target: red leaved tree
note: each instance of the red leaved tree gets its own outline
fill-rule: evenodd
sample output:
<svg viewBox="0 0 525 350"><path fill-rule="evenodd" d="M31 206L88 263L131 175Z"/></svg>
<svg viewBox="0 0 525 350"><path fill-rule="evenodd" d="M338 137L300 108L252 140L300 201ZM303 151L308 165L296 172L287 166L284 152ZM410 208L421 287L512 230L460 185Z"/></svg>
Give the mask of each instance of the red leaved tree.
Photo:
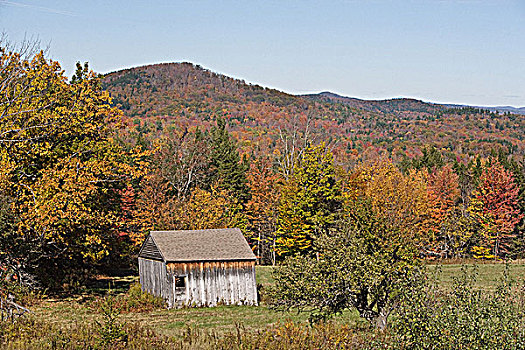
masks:
<svg viewBox="0 0 525 350"><path fill-rule="evenodd" d="M482 172L478 189L474 192L474 198L481 203L481 207L484 215L487 219L484 224L485 230L483 246L492 249L492 255L496 258L507 252L508 243L516 236L513 232L516 224L520 221L523 216L520 212L518 204L518 199L519 189L514 180L513 174L505 169L497 160L493 160Z"/></svg>

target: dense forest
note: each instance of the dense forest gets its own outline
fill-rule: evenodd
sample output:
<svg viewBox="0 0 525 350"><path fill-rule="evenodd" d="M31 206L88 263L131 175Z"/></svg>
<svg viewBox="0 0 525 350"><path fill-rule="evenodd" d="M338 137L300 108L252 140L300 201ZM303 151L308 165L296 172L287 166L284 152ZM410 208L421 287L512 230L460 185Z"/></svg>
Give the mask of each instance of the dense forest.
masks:
<svg viewBox="0 0 525 350"><path fill-rule="evenodd" d="M238 141L243 152L272 153L278 146L280 130L296 128L308 132L312 142L325 141L342 164L380 154L390 157L396 162L422 155L422 150L429 145L434 146L447 160L467 162L477 156L486 157L494 150L501 149L519 159L524 155L524 122L523 116L507 113L500 114L477 108L452 108L410 99L398 99L379 101L365 101L324 93L314 95L296 96L250 84L215 73L189 63L149 65L107 74L102 85L111 94L114 104L120 106L129 124L135 123L138 136L148 134L154 137L167 128L194 128L198 126L209 126L216 117L224 117L228 122L229 130Z"/></svg>
<svg viewBox="0 0 525 350"><path fill-rule="evenodd" d="M367 101L325 93L314 95L294 96L227 77L188 63L145 66L107 74L101 82L113 99L113 104L123 110L125 127L119 130L119 138L124 145L139 145L155 152L152 171L156 186L166 186L164 191L140 186L133 189L138 197L144 188L158 196L163 193L159 206L166 206L174 200L184 207L204 209L204 201L220 200L222 206L232 194L235 202L225 205L235 207L228 220L237 220L263 263L273 263L282 256L311 246L315 231L324 230L335 220L332 216L348 207L345 203L356 196L377 197L376 208L378 215L390 215L399 209L399 222L425 232L420 243L421 254L428 258L467 257L517 257L523 255L523 241L525 118L521 115L492 112L477 108L452 108L411 99ZM150 223L150 227L165 228L178 226L189 227L197 218L173 218L174 209L158 208L158 217ZM206 218L207 225L226 225L234 223ZM229 169L221 175L210 176L210 169ZM323 193L322 185L329 178L331 193ZM406 203L399 203L399 193L409 194ZM233 154L230 164L224 165L226 154Z"/></svg>

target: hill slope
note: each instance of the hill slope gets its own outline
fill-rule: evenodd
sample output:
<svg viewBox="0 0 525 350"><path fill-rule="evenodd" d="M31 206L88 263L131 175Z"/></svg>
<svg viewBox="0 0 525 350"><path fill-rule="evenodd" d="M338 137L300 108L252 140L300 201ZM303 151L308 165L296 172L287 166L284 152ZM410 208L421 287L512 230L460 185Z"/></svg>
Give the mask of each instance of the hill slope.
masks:
<svg viewBox="0 0 525 350"><path fill-rule="evenodd" d="M367 153L385 152L394 157L415 156L426 145L433 145L450 157L468 158L478 154L488 154L492 148L504 147L519 155L525 154L525 117L520 115L501 115L485 110L468 107L452 108L411 99L397 99L378 101L369 101L339 96L328 92L312 95L295 96L228 77L189 63L172 63L145 66L114 72L106 75L102 83L128 118L129 130L151 139L157 137L168 129L178 130L200 126L207 127L213 124L216 117L221 116L229 120L229 128L240 141L245 150L265 153L274 152L286 132L308 131L309 137L328 142L343 161Z"/></svg>
<svg viewBox="0 0 525 350"><path fill-rule="evenodd" d="M335 103L342 103L362 110L389 113L393 113L406 111L410 111L430 113L434 113L445 110L447 108L441 105L428 103L419 100L406 98L400 98L384 100L365 100L349 97L342 96L329 92L322 92L318 94L302 95L303 97L318 100Z"/></svg>

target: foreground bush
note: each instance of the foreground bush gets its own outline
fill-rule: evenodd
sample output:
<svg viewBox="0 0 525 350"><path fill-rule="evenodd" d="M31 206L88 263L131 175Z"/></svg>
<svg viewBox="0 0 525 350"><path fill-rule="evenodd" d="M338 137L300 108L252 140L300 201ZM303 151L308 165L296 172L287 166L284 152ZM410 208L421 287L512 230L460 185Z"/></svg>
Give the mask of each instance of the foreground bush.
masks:
<svg viewBox="0 0 525 350"><path fill-rule="evenodd" d="M31 317L20 319L14 323L4 323L0 325L0 347L11 349L163 349L184 348L171 338L161 336L149 329L136 324L123 324L118 337L114 337L103 325L96 323L74 323L64 327L56 324L40 321Z"/></svg>
<svg viewBox="0 0 525 350"><path fill-rule="evenodd" d="M408 349L525 349L525 285L512 281L506 273L496 285L494 290L490 291L475 288L474 284L476 280L476 268L469 269L463 266L461 276L454 279L452 291L445 291L437 287L435 282L428 283L412 290L409 297L401 305L389 331L393 348Z"/></svg>
<svg viewBox="0 0 525 350"><path fill-rule="evenodd" d="M347 326L341 326L334 323L320 323L310 326L306 324L294 323L289 322L283 325L277 326L264 331L254 332L239 328L236 333L228 334L217 343L220 349L253 349L290 349L294 350L311 349L366 349L368 336L358 331Z"/></svg>
<svg viewBox="0 0 525 350"><path fill-rule="evenodd" d="M32 315L20 318L14 322L0 322L0 348L19 349L191 349L196 348L208 349L209 339L214 339L203 334L189 339L185 337L176 338L164 336L147 327L135 322L124 322L120 319L120 315L124 309L128 310L142 311L157 307L163 301L139 290L135 287L131 288L128 294L117 296L109 295L96 301L95 305L99 316L93 321L76 322L66 325L39 320Z"/></svg>
<svg viewBox="0 0 525 350"><path fill-rule="evenodd" d="M130 288L126 293L115 296L111 295L111 291L108 296L98 298L89 305L93 309L100 311L109 300L114 304L111 306L118 310L118 313L125 312L147 312L164 308L166 305L163 298L155 296L147 292L143 292L140 283L137 282L132 284Z"/></svg>

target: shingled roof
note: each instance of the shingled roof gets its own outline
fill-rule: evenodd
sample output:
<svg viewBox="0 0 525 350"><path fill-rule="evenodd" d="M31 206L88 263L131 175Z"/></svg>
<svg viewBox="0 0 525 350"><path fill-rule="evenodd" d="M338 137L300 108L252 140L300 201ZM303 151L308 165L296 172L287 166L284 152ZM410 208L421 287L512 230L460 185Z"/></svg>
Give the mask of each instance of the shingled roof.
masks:
<svg viewBox="0 0 525 350"><path fill-rule="evenodd" d="M257 260L241 231L237 228L227 228L225 229L191 230L171 231L152 231L143 245L139 254L140 257L163 260L167 262L206 261L245 260Z"/></svg>

